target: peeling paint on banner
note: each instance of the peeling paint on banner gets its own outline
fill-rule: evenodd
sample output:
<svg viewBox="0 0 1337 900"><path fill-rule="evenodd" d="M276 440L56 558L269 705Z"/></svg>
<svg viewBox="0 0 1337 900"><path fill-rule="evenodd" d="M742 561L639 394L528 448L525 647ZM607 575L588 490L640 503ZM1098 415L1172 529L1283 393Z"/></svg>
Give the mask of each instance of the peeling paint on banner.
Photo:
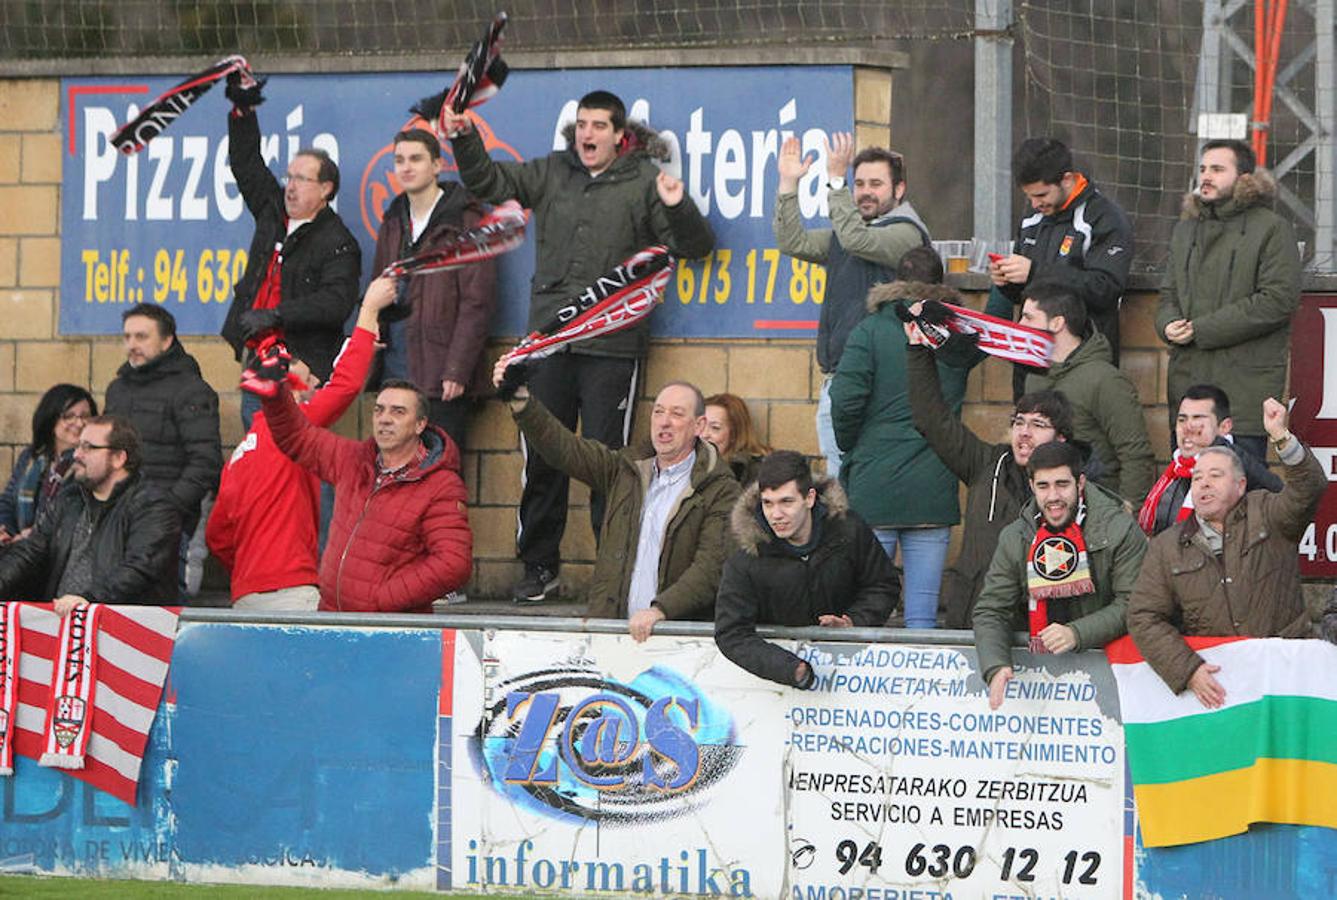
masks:
<svg viewBox="0 0 1337 900"><path fill-rule="evenodd" d="M488 633L457 642L454 668L451 784L440 786L453 805L438 811L438 834L449 828L452 857L438 857L438 888L669 895L837 898L1035 893L1078 898L1120 896L1131 879L1131 817L1127 817L1122 730L1109 668L1093 658L1017 656L1016 675L1003 708L990 712L971 649L897 645L803 644L795 648L819 674L816 690L801 692L757 680L726 661L710 640L657 638L641 645L624 636Z"/></svg>
<svg viewBox="0 0 1337 900"><path fill-rule="evenodd" d="M778 780L785 734L779 688L767 689L723 658L709 640L663 638L639 646L626 636L489 632L458 642L455 668L452 809L449 814L453 848L453 883L440 888L562 891L581 896L594 891L650 894L777 897L784 869L781 794Z"/></svg>

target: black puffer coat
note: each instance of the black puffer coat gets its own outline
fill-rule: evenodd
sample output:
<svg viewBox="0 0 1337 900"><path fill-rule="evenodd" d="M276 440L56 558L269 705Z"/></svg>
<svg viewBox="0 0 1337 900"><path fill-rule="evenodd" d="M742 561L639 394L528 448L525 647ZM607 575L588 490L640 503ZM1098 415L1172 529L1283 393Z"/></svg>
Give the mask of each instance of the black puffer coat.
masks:
<svg viewBox="0 0 1337 900"><path fill-rule="evenodd" d="M106 505L96 514L90 546L92 557L92 586L83 595L92 603L160 605L178 602L177 575L181 521L173 504L157 486L145 481L138 475L118 483ZM29 585L38 586L33 596L41 601L54 599L67 563L80 520L93 514L87 489L72 480L67 481L26 540L14 542L0 558L0 596L8 597Z"/></svg>
<svg viewBox="0 0 1337 900"><path fill-rule="evenodd" d="M743 492L732 511L732 530L740 548L726 561L716 602L716 644L728 659L758 677L793 686L799 657L757 636L756 625L817 626L819 615L848 615L855 626L878 627L884 625L900 596L899 577L871 529L850 508L840 484L829 480L818 484L819 505L825 507L818 544L805 558L796 557L758 517L760 492L755 483Z"/></svg>
<svg viewBox="0 0 1337 900"><path fill-rule="evenodd" d="M105 412L128 418L138 431L143 445L142 474L145 480L160 486L179 511L186 534L193 533L203 498L217 487L222 466L217 393L202 379L197 361L185 351L178 336L169 349L155 359L137 368L124 363L107 389Z"/></svg>

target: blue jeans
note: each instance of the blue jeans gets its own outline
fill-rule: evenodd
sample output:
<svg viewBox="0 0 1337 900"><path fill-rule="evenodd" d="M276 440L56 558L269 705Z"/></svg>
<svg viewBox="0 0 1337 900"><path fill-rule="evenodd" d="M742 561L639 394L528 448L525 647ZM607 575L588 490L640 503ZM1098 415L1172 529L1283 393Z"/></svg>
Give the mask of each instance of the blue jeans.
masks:
<svg viewBox="0 0 1337 900"><path fill-rule="evenodd" d="M816 419L816 429L819 448L827 462L826 475L833 480L838 479L843 455L837 444L832 423L831 406L829 391L832 376L824 375L819 397Z"/></svg>
<svg viewBox="0 0 1337 900"><path fill-rule="evenodd" d="M873 528L874 533L889 557L894 559L898 542L902 553L905 584L903 589L905 612L905 627L911 629L931 629L936 627L940 587L949 541L950 527L930 527L926 528Z"/></svg>

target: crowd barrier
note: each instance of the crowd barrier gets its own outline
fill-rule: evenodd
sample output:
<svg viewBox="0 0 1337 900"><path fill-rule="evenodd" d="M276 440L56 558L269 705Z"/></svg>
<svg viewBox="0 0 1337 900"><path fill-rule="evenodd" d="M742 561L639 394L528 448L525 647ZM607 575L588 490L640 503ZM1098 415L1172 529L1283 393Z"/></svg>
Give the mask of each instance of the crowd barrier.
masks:
<svg viewBox="0 0 1337 900"><path fill-rule="evenodd" d="M397 888L523 895L744 896L801 900L927 900L931 898L1312 897L1337 895L1337 830L1257 825L1244 835L1176 848L1144 849L1137 838L1115 682L1103 653L1035 657L1017 650L1017 677L1001 710L990 712L969 633L773 628L766 632L814 664L818 689L803 693L756 679L719 655L706 624L664 623L646 644L632 643L621 622L520 617L240 614L225 610L187 610L182 617L167 689L152 730L135 807L22 757L3 789L0 870L190 882Z"/></svg>

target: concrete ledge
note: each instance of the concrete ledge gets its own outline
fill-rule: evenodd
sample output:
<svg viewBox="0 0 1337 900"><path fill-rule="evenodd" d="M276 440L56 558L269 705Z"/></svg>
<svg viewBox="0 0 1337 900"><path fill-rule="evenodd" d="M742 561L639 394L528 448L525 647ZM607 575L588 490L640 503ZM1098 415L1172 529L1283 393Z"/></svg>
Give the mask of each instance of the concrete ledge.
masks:
<svg viewBox="0 0 1337 900"><path fill-rule="evenodd" d="M618 50L506 50L504 57L511 69L579 69L786 65L850 65L900 69L909 68L909 54L878 47L833 42L819 45L762 44L645 48ZM453 75L466 48L461 47L430 54L327 54L306 56L257 54L246 57L261 74L424 71L438 70ZM216 55L202 56L144 57L8 60L0 64L0 77L71 77L101 75L129 75L190 74L216 62Z"/></svg>

